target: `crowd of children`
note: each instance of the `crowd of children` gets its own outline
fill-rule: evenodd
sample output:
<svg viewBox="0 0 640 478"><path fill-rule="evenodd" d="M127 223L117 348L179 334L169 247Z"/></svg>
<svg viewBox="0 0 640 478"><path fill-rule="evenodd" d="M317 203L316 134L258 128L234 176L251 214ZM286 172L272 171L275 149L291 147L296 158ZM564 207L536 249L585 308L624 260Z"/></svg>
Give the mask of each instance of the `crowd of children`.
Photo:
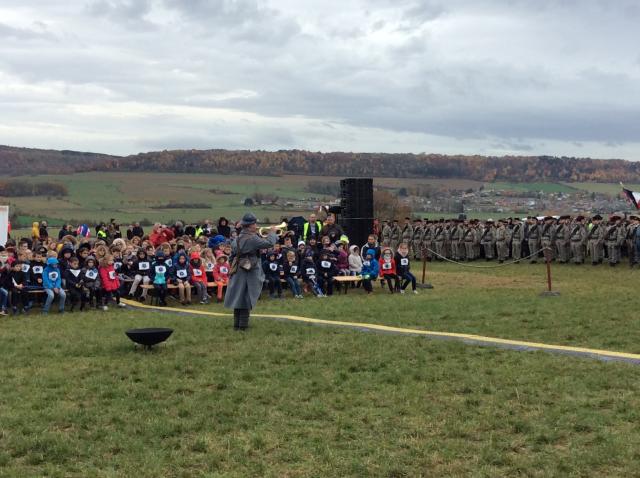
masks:
<svg viewBox="0 0 640 478"><path fill-rule="evenodd" d="M106 310L112 304L122 307L121 297L145 302L151 290L161 307L165 305L170 291L182 305L191 305L194 295L201 304L208 304L213 293L220 303L229 280L231 245L236 231L232 229L223 236L214 228L196 237L187 234L156 244L147 235L93 239L72 232L56 240L44 234L9 242L0 249L0 315L27 313L33 306L41 304L43 313L48 313L56 299L59 312L96 308ZM295 234L282 235L277 245L262 254L262 267L265 277L265 288L271 298L283 298L285 288L295 299L302 299L306 293L318 297L331 296L338 287L362 287L368 293L372 293L374 280L381 279L391 293L404 292L408 286L416 293L416 281L410 270L409 248L402 243L394 253L389 247L380 248L374 235L362 248L349 244L345 236L334 242L327 236L310 237L307 241L300 240L294 246ZM361 281L336 281L337 276L361 276Z"/></svg>
<svg viewBox="0 0 640 478"><path fill-rule="evenodd" d="M319 243L313 237L307 242L299 240L295 248L290 237L286 237L271 250L264 252L262 265L270 298L283 298L283 284L287 285L293 297L299 299L304 298L304 291L318 297L333 296L334 289L342 287L363 287L368 294L373 291L373 281L379 279L388 285L390 293L404 293L408 286L412 284L412 291L417 294L415 277L410 270L409 247L402 243L395 253L391 248L380 248L374 235L370 235L367 243L361 248L356 245L349 246L345 237L333 243L324 235ZM335 280L340 276L356 276L362 280L354 281Z"/></svg>

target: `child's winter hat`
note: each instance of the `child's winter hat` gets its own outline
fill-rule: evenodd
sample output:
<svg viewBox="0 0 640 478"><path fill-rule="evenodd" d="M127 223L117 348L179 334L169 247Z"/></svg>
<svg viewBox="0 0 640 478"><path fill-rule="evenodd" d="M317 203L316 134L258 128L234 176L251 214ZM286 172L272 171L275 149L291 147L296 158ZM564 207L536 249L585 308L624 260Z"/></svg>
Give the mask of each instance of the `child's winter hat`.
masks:
<svg viewBox="0 0 640 478"><path fill-rule="evenodd" d="M60 252L61 255L63 255L66 253L68 253L73 254L74 252L73 246L71 244L67 243L65 243L61 249Z"/></svg>
<svg viewBox="0 0 640 478"><path fill-rule="evenodd" d="M299 240L297 246L300 247L301 245L306 246L306 245L305 241L301 240Z"/></svg>
<svg viewBox="0 0 640 478"><path fill-rule="evenodd" d="M200 259L200 253L197 251L195 251L191 253L190 258L193 260Z"/></svg>
<svg viewBox="0 0 640 478"><path fill-rule="evenodd" d="M46 264L49 266L56 265L60 264L59 263L58 259L54 257L49 257L47 260Z"/></svg>
<svg viewBox="0 0 640 478"><path fill-rule="evenodd" d="M211 248L213 248L217 247L225 242L225 237L221 235L216 235L208 240L207 246Z"/></svg>
<svg viewBox="0 0 640 478"><path fill-rule="evenodd" d="M88 242L84 242L78 246L78 252L79 252L84 249L91 251L91 246Z"/></svg>
<svg viewBox="0 0 640 478"><path fill-rule="evenodd" d="M227 255L221 250L217 250L215 253L215 257L217 261L219 259L221 258L228 259Z"/></svg>

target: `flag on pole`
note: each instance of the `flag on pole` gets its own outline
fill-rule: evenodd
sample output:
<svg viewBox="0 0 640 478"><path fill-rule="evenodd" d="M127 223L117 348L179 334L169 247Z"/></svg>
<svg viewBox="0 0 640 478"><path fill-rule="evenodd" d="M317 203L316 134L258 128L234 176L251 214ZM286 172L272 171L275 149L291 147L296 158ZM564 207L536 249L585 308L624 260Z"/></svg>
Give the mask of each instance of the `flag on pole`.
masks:
<svg viewBox="0 0 640 478"><path fill-rule="evenodd" d="M625 188L623 184L621 182L620 184L621 186L624 194L629 202L633 204L634 205L636 209L640 209L640 192L635 192Z"/></svg>

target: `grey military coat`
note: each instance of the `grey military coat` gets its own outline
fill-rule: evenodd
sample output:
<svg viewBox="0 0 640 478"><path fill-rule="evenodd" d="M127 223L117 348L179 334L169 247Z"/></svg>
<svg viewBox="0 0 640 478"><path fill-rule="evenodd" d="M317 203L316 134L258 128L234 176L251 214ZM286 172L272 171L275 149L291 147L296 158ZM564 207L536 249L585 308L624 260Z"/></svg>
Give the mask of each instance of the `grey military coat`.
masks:
<svg viewBox="0 0 640 478"><path fill-rule="evenodd" d="M272 248L277 241L277 237L275 233L270 233L265 239L256 234L252 234L248 232L242 231L238 238L232 242L232 257L239 255L245 255L250 258L252 266L251 271L246 271L240 268L231 277L228 284L224 304L225 308L238 309L253 309L255 306L262 292L264 277L260 259L260 250ZM242 249L238 251L238 239L242 245Z"/></svg>

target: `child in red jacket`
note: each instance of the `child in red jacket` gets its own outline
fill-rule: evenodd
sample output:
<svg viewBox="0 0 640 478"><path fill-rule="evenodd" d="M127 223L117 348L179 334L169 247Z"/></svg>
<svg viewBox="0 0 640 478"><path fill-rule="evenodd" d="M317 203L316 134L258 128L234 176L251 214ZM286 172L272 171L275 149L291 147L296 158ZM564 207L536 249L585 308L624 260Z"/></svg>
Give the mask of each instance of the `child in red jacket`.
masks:
<svg viewBox="0 0 640 478"><path fill-rule="evenodd" d="M199 252L195 251L191 253L190 259L191 277L191 282L194 286L201 299L200 304L209 304L209 296L207 292L207 286L208 284L206 274L206 269L202 262Z"/></svg>
<svg viewBox="0 0 640 478"><path fill-rule="evenodd" d="M392 249L386 246L382 251L380 261L379 263L380 277L386 281L388 285L390 293L399 290L399 282L396 270L396 266ZM394 285L392 285L392 280L394 281Z"/></svg>
<svg viewBox="0 0 640 478"><path fill-rule="evenodd" d="M213 270L213 274L214 280L217 285L217 301L222 303L223 293L223 289L228 283L229 279L229 275L230 265L228 262L228 257L219 249L216 253L216 263Z"/></svg>
<svg viewBox="0 0 640 478"><path fill-rule="evenodd" d="M114 258L110 255L106 255L100 262L99 273L103 291L103 304L102 309L106 311L108 308L107 304L109 303L112 298L115 298L116 304L120 307L125 307L125 305L120 302L120 292L119 294L120 282L114 266Z"/></svg>

